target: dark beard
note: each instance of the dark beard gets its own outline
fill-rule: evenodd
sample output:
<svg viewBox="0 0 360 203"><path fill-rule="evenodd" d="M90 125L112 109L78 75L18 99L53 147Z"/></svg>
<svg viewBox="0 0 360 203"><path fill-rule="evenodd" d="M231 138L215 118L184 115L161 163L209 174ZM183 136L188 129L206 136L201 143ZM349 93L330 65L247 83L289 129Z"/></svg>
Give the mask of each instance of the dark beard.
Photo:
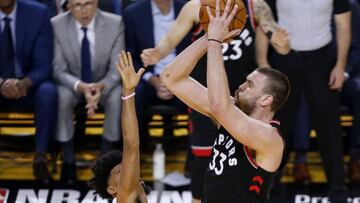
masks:
<svg viewBox="0 0 360 203"><path fill-rule="evenodd" d="M236 91L235 94L235 99L236 97L235 102L237 107L239 107L239 109L247 115L250 115L250 112L251 114L255 107L253 100L254 101L256 101L256 99L252 100L251 101L242 99L237 95L239 95L238 93L240 92Z"/></svg>
<svg viewBox="0 0 360 203"><path fill-rule="evenodd" d="M240 109L241 110L247 115L251 115L249 114L251 113L253 108L249 105L245 103L240 103L238 106Z"/></svg>
<svg viewBox="0 0 360 203"><path fill-rule="evenodd" d="M243 111L246 115L250 115L250 114L253 110L254 109L254 105L251 102L247 101L243 101L237 97L236 100L236 104L239 109Z"/></svg>

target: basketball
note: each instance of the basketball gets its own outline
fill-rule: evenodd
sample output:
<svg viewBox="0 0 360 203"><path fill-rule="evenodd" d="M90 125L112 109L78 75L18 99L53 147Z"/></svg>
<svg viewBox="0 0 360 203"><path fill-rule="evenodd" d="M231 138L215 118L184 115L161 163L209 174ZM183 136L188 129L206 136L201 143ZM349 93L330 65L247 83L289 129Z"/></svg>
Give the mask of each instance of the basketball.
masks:
<svg viewBox="0 0 360 203"><path fill-rule="evenodd" d="M245 6L242 0L231 0L230 11L231 12L235 5L236 4L238 5L238 9L237 13L232 21L229 25L229 31L231 31L235 29L240 29L242 30L245 25L247 16L247 14ZM213 16L215 16L216 4L216 0L201 0L201 5L199 13L200 23L200 24L205 32L207 32L209 23L210 21L208 14L206 10L206 6L209 6L211 12ZM227 0L220 0L220 13L222 14L225 8Z"/></svg>

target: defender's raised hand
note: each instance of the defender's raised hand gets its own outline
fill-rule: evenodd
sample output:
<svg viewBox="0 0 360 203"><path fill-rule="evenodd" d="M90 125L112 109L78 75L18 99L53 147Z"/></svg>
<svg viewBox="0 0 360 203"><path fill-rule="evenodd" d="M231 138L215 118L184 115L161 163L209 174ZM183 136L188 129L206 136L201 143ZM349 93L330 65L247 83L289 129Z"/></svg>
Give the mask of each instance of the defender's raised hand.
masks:
<svg viewBox="0 0 360 203"><path fill-rule="evenodd" d="M212 39L214 40L223 42L223 41L228 39L231 38L237 34L238 34L242 31L240 29L236 29L229 32L229 28L228 30L229 25L234 18L236 14L238 9L238 5L234 6L231 12L230 11L231 0L227 0L225 8L223 13L221 16L220 9L220 0L216 0L216 5L215 16L213 16L208 5L206 8L210 21L208 29L208 39Z"/></svg>
<svg viewBox="0 0 360 203"><path fill-rule="evenodd" d="M141 78L141 75L144 73L145 69L143 68L139 69L137 73L134 68L132 57L130 52L128 52L122 51L119 55L119 63L116 64L117 69L119 72L121 76L123 85L123 88L130 90L134 90Z"/></svg>

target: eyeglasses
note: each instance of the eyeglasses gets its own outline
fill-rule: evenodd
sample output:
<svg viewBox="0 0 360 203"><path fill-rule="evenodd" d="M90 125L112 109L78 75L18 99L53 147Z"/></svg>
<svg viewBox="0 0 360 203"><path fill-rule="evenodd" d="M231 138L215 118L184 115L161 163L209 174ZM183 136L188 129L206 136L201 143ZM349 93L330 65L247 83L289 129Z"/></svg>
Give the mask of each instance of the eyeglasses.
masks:
<svg viewBox="0 0 360 203"><path fill-rule="evenodd" d="M83 4L81 4L77 3L72 6L72 10L77 12L78 11L82 10L84 8L88 10L92 8L94 4L94 1L89 1Z"/></svg>

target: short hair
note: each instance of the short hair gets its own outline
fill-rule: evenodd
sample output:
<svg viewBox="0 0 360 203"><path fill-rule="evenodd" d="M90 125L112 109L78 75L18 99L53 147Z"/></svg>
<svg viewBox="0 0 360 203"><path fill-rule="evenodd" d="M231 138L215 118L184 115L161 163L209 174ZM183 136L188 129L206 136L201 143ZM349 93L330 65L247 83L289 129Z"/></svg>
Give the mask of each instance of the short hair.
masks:
<svg viewBox="0 0 360 203"><path fill-rule="evenodd" d="M108 180L110 176L111 171L114 167L122 162L122 153L117 150L113 150L102 156L95 161L91 167L91 170L93 174L93 177L89 180L88 185L94 189L95 189L95 193L99 194L102 198L108 199L112 199L113 198L107 191L108 184Z"/></svg>
<svg viewBox="0 0 360 203"><path fill-rule="evenodd" d="M256 71L264 75L268 78L265 86L263 90L265 93L270 94L273 96L273 101L271 105L271 110L274 112L278 111L285 103L287 101L290 91L290 84L289 80L287 76L281 72L275 69L271 68L267 68L261 67L262 68L257 68Z"/></svg>

